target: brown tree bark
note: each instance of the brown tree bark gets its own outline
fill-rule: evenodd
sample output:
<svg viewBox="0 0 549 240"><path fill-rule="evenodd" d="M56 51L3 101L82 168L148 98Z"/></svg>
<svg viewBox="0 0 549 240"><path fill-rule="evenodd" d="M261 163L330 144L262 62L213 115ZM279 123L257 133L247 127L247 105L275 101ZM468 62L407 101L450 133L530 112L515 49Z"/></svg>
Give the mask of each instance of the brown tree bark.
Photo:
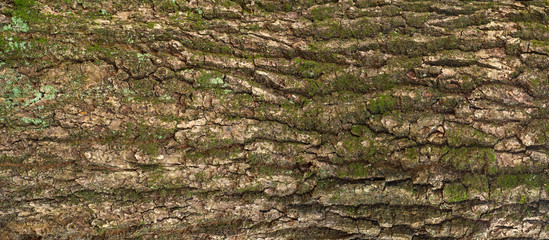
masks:
<svg viewBox="0 0 549 240"><path fill-rule="evenodd" d="M549 2L542 0L525 1L303 0L298 1L164 0L79 1L65 0L10 0L0 3L0 239L432 239L549 239L549 84Z"/></svg>

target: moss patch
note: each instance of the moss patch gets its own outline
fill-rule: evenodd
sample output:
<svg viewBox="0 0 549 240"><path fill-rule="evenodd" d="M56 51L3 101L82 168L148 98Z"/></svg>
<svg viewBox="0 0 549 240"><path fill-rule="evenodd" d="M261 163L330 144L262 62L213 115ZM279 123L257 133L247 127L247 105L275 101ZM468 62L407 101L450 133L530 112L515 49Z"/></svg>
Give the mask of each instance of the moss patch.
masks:
<svg viewBox="0 0 549 240"><path fill-rule="evenodd" d="M445 201L453 203L454 202L460 202L468 199L468 194L467 190L464 185L463 185L459 183L452 183L450 184L446 184L443 191Z"/></svg>
<svg viewBox="0 0 549 240"><path fill-rule="evenodd" d="M370 177L372 170L370 166L366 163L360 162L356 162L358 163L351 163L347 165L342 167L337 173L339 177L344 178L351 178L355 179L366 178Z"/></svg>
<svg viewBox="0 0 549 240"><path fill-rule="evenodd" d="M488 193L490 189L489 188L488 179L485 175L477 174L471 174L469 173L464 176L463 183L468 189L472 190L476 190L480 192L487 193Z"/></svg>
<svg viewBox="0 0 549 240"><path fill-rule="evenodd" d="M496 156L494 150L490 148L466 147L456 148L449 149L449 152L440 160L444 163L448 164L458 170L469 171L478 172L476 173L494 174L497 172L496 161Z"/></svg>
<svg viewBox="0 0 549 240"><path fill-rule="evenodd" d="M497 187L506 189L513 188L520 186L525 186L530 189L539 187L543 185L543 177L536 174L525 174L513 175L508 174L504 175L496 176L495 182Z"/></svg>
<svg viewBox="0 0 549 240"><path fill-rule="evenodd" d="M369 102L368 106L367 107L370 112L374 114L382 114L386 112L391 111L396 108L396 100L391 95L387 94L385 94L377 97Z"/></svg>

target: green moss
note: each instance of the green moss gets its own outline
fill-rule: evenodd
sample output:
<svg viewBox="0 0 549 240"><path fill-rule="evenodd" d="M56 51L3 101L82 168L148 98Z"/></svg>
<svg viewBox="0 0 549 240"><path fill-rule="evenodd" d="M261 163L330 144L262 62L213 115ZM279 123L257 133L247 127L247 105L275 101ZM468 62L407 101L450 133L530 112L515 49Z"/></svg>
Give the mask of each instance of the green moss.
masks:
<svg viewBox="0 0 549 240"><path fill-rule="evenodd" d="M432 3L424 1L405 1L407 2L403 2L400 6L403 11L420 12L431 12L432 10Z"/></svg>
<svg viewBox="0 0 549 240"><path fill-rule="evenodd" d="M331 63L321 63L314 61L297 58L297 59L294 60L295 64L295 74L300 76L304 78L311 78L315 79L327 72L331 72L331 71L335 70L335 65Z"/></svg>
<svg viewBox="0 0 549 240"><path fill-rule="evenodd" d="M367 107L369 111L373 114L382 114L386 112L391 111L396 108L396 101L391 95L385 94L387 95L382 95L370 101Z"/></svg>
<svg viewBox="0 0 549 240"><path fill-rule="evenodd" d="M349 134L344 135L346 136L342 136L342 147L336 149L337 155L332 161L337 164L342 164L352 162L359 160L369 163L376 163L382 161L386 158L387 149L386 145L382 143L376 142L369 136L356 137Z"/></svg>
<svg viewBox="0 0 549 240"><path fill-rule="evenodd" d="M431 13L414 13L405 17L406 19L407 24L412 27L419 28L421 28L425 22L427 22L429 18L430 14Z"/></svg>
<svg viewBox="0 0 549 240"><path fill-rule="evenodd" d="M347 73L336 78L333 84L334 91L340 91L344 90L351 91L366 92L364 91L370 90L363 84L361 84L361 81L359 77L353 74Z"/></svg>
<svg viewBox="0 0 549 240"><path fill-rule="evenodd" d="M352 33L349 28L343 27L338 22L332 21L325 21L321 22L315 23L315 27L318 34L314 35L316 40L326 40L335 38L339 38L343 39L352 37Z"/></svg>
<svg viewBox="0 0 549 240"><path fill-rule="evenodd" d="M176 0L154 0L153 3L156 9L160 10L161 12L170 13L180 10L179 6L176 2Z"/></svg>
<svg viewBox="0 0 549 240"><path fill-rule="evenodd" d="M206 222L198 224L200 231L206 233L216 235L236 235L240 233L251 224L252 224L249 220L245 219L239 219L231 217L227 218L218 218L214 220L209 220Z"/></svg>
<svg viewBox="0 0 549 240"><path fill-rule="evenodd" d="M446 131L449 146L466 146L481 145L490 146L496 143L497 139L490 135L488 135L473 128L465 125L455 124Z"/></svg>
<svg viewBox="0 0 549 240"><path fill-rule="evenodd" d="M287 3L270 1L266 0L268 1L256 1L257 6L263 10L267 12L287 11L289 11L292 9L292 5L291 3Z"/></svg>
<svg viewBox="0 0 549 240"><path fill-rule="evenodd" d="M354 135L359 137L364 136L368 136L372 135L372 133L370 129L366 126L357 125L353 125L351 128L351 133Z"/></svg>
<svg viewBox="0 0 549 240"><path fill-rule="evenodd" d="M534 23L524 23L520 24L520 30L515 33L515 37L518 37L522 39L529 40L533 39L538 40L544 41L547 40L547 36L549 35L549 26L546 25L548 24Z"/></svg>
<svg viewBox="0 0 549 240"><path fill-rule="evenodd" d="M422 58L420 57L408 57L405 56L401 57L396 57L391 59L387 61L386 65L392 69L402 69L402 72L407 72L413 69L413 68L420 67L423 63ZM397 74L392 74L398 76L391 76L392 78L396 78L402 75L403 74L401 73Z"/></svg>
<svg viewBox="0 0 549 240"><path fill-rule="evenodd" d="M520 186L526 186L526 187L531 189L533 188L537 188L543 185L543 178L540 176L536 174L522 174L516 175L504 174L506 175L501 175L496 177L496 186L502 188L506 189L513 188Z"/></svg>
<svg viewBox="0 0 549 240"><path fill-rule="evenodd" d="M325 94L327 89L326 89L324 84L322 82L315 79L310 78L306 78L305 80L308 84L307 93L308 96L312 97L316 95L321 95Z"/></svg>
<svg viewBox="0 0 549 240"><path fill-rule="evenodd" d="M197 180L201 182L202 182L206 179L205 175L203 171L199 171L194 174L194 175Z"/></svg>
<svg viewBox="0 0 549 240"><path fill-rule="evenodd" d="M449 97L443 97L440 101L441 106L443 111L445 112L449 112L453 111L456 106L458 105L458 101L457 98Z"/></svg>
<svg viewBox="0 0 549 240"><path fill-rule="evenodd" d="M317 7L311 10L312 18L312 20L317 21L321 21L334 17L335 13L337 12L337 8L330 6L324 6L320 7Z"/></svg>
<svg viewBox="0 0 549 240"><path fill-rule="evenodd" d="M34 0L14 0L14 8L10 10L12 11L12 16L16 16L17 17L26 23L35 24L43 22L43 17L35 6L36 6L36 1Z"/></svg>
<svg viewBox="0 0 549 240"><path fill-rule="evenodd" d="M302 177L299 172L292 169L284 169L277 165L272 163L272 161L268 155L260 154L250 154L248 157L248 162L252 168L254 172L261 176L268 176L268 177L276 175L289 175L298 178Z"/></svg>
<svg viewBox="0 0 549 240"><path fill-rule="evenodd" d="M537 144L543 145L548 144L549 144L549 122L545 121L533 121L531 125L531 128L533 128L537 129L535 137L537 138L535 142Z"/></svg>
<svg viewBox="0 0 549 240"><path fill-rule="evenodd" d="M442 163L448 164L458 170L469 171L478 172L476 173L495 174L497 171L497 166L495 160L495 154L494 150L490 148L468 147L462 147L460 148L453 148L449 149L448 153L441 159Z"/></svg>
<svg viewBox="0 0 549 240"><path fill-rule="evenodd" d="M158 154L158 148L160 147L158 143L156 142L148 142L146 143L141 143L140 145L140 149L141 149L147 154L153 156L157 156Z"/></svg>
<svg viewBox="0 0 549 240"><path fill-rule="evenodd" d="M543 13L543 11L533 11L529 9L527 10L520 10L514 11L508 15L511 21L518 22L536 23L546 24L549 20L549 15Z"/></svg>
<svg viewBox="0 0 549 240"><path fill-rule="evenodd" d="M330 48L329 45L328 45L323 42L318 42L313 40L307 43L309 48L303 51L303 55L307 57L316 61L329 62L340 62L340 58L341 56L337 54L338 50L336 49ZM295 51L290 51L289 50L288 55L296 55ZM354 50L349 50L353 48L352 46L348 51L352 51Z"/></svg>
<svg viewBox="0 0 549 240"><path fill-rule="evenodd" d="M439 52L442 50L452 50L457 49L463 45L464 45L460 39L454 36L451 36L447 37L437 38L426 43L425 44L425 51L429 53L434 53Z"/></svg>
<svg viewBox="0 0 549 240"><path fill-rule="evenodd" d="M406 156L410 162L414 163L419 161L419 148L415 147L411 148L406 148L405 153Z"/></svg>
<svg viewBox="0 0 549 240"><path fill-rule="evenodd" d="M203 39L196 39L192 38L194 39L187 39L182 41L181 43L185 46L191 49L193 49L204 52L223 54L232 55L233 51L229 46L222 44Z"/></svg>
<svg viewBox="0 0 549 240"><path fill-rule="evenodd" d="M353 38L362 39L368 37L374 37L379 34L383 30L380 24L367 18L362 18L351 25L343 26L340 22L334 21L329 21L315 22L314 25L318 33L314 35L315 39L320 40L326 40L336 38L344 39Z"/></svg>
<svg viewBox="0 0 549 240"><path fill-rule="evenodd" d="M196 80L202 88L203 87L222 87L227 85L223 82L224 76L221 72L215 71L206 71L202 70L200 75Z"/></svg>
<svg viewBox="0 0 549 240"><path fill-rule="evenodd" d="M519 204L523 204L528 203L528 196L521 196L521 198L519 202Z"/></svg>
<svg viewBox="0 0 549 240"><path fill-rule="evenodd" d="M242 188L238 188L237 187L236 192L241 193L260 192L264 192L262 191L266 188L263 185L259 184L251 184L253 185L248 185Z"/></svg>
<svg viewBox="0 0 549 240"><path fill-rule="evenodd" d="M190 29L197 31L207 29L211 26L209 26L210 23L204 19L200 9L196 9L196 11L187 11L186 19L180 20L182 24L189 25Z"/></svg>
<svg viewBox="0 0 549 240"><path fill-rule="evenodd" d="M164 185L165 179L165 169L161 167L157 167L154 171L148 173L147 180L147 186L151 189L155 189L159 188Z"/></svg>
<svg viewBox="0 0 549 240"><path fill-rule="evenodd" d="M84 131L71 133L70 139L77 142L81 140L92 138L97 140L103 144L118 144L133 145L144 152L144 153L153 157L158 156L158 151L165 140L168 140L174 133L176 129L171 129L152 126L142 123L137 123L129 122L120 128L122 130L114 131L110 131L100 134L93 134L93 133Z"/></svg>
<svg viewBox="0 0 549 240"><path fill-rule="evenodd" d="M103 194L100 193L95 191L89 190L83 190L81 191L76 192L73 194L82 200L82 201L87 202L100 202L104 200L104 198Z"/></svg>
<svg viewBox="0 0 549 240"><path fill-rule="evenodd" d="M343 146L345 149L346 150L352 152L356 152L362 149L362 145L360 142L360 138L354 137L349 137L343 141Z"/></svg>
<svg viewBox="0 0 549 240"><path fill-rule="evenodd" d="M323 123L319 117L323 109L317 105L313 105L306 110L301 112L297 109L288 113L291 113L288 120L292 122L301 129L306 130L315 130L321 128Z"/></svg>
<svg viewBox="0 0 549 240"><path fill-rule="evenodd" d="M458 183L453 183L449 184L446 184L443 191L444 197L447 202L452 202L450 203L456 202L460 202L468 199L469 197L467 190L462 184Z"/></svg>
<svg viewBox="0 0 549 240"><path fill-rule="evenodd" d="M396 35L392 34L394 35L390 35L388 42L386 45L387 51L394 54L398 54L410 56L414 57L422 55L423 51L419 51L421 48L421 43L416 42L413 38L407 36L401 35Z"/></svg>
<svg viewBox="0 0 549 240"><path fill-rule="evenodd" d="M393 88L398 81L399 78L393 74L380 74L373 77L369 78L365 81L355 74L351 73L345 73L336 77L336 78L332 85L332 91L338 91L363 92L369 92L373 90L388 90ZM321 90L327 87L319 87Z"/></svg>
<svg viewBox="0 0 549 240"><path fill-rule="evenodd" d="M487 193L490 191L487 177L485 175L468 173L464 176L463 183L468 189L472 190L472 189L476 190L480 192Z"/></svg>
<svg viewBox="0 0 549 240"><path fill-rule="evenodd" d="M137 164L137 167L144 171L145 172L154 171L159 169L160 167L161 169L161 165L157 164Z"/></svg>
<svg viewBox="0 0 549 240"><path fill-rule="evenodd" d="M10 156L3 154L1 155L0 156L0 163L3 164L20 164L25 160L31 156L24 155L22 156Z"/></svg>
<svg viewBox="0 0 549 240"><path fill-rule="evenodd" d="M347 164L345 167L345 169L341 169L337 172L338 176L343 178L347 177L356 178L366 178L370 176L372 172L371 166L366 163L356 162L353 163Z"/></svg>
<svg viewBox="0 0 549 240"><path fill-rule="evenodd" d="M255 169L257 169L257 173L262 176L270 176L284 174L287 172L282 170L279 168L281 167L269 165L260 165ZM290 175L292 171L293 170L287 170L290 171Z"/></svg>
<svg viewBox="0 0 549 240"><path fill-rule="evenodd" d="M36 1L34 0L14 0L13 2L16 9L22 9L29 8L35 5Z"/></svg>
<svg viewBox="0 0 549 240"><path fill-rule="evenodd" d="M507 188L513 188L519 185L520 185L520 181L519 177L512 175L505 175L501 176L498 176L496 179L496 185L500 187Z"/></svg>

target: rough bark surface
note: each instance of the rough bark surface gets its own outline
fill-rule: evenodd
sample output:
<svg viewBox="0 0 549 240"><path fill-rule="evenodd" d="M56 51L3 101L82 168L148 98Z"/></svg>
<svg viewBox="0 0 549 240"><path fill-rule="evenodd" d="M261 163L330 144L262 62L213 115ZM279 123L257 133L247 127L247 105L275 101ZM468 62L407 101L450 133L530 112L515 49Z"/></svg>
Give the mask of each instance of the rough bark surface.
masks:
<svg viewBox="0 0 549 240"><path fill-rule="evenodd" d="M530 1L300 0L119 0L9 0L0 3L0 239L227 239L549 239L549 1Z"/></svg>

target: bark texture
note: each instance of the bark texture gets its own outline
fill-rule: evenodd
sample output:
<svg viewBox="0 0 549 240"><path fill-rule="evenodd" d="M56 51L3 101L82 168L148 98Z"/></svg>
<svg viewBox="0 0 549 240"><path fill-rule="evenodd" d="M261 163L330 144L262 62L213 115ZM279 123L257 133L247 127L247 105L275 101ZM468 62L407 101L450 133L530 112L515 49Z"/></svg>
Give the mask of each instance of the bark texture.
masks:
<svg viewBox="0 0 549 240"><path fill-rule="evenodd" d="M521 1L391 0L115 0L9 0L0 2L0 239L378 239L549 239L549 2L544 0Z"/></svg>

